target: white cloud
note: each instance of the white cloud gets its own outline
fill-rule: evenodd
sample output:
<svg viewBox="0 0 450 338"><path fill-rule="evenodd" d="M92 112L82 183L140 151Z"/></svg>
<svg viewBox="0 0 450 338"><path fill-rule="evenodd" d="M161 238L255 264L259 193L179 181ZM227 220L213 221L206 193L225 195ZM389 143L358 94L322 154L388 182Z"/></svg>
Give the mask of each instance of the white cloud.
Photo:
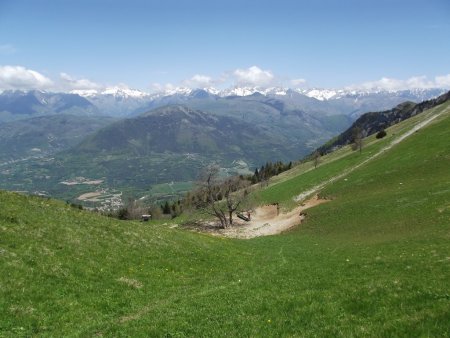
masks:
<svg viewBox="0 0 450 338"><path fill-rule="evenodd" d="M297 78L299 79L292 79L290 82L291 85L295 87L302 86L304 86L306 84L306 80L302 78Z"/></svg>
<svg viewBox="0 0 450 338"><path fill-rule="evenodd" d="M61 86L63 90L94 90L102 88L102 86L98 84L87 79L76 79L66 73L60 73L60 78Z"/></svg>
<svg viewBox="0 0 450 338"><path fill-rule="evenodd" d="M1 44L0 47L0 54L6 55L13 54L17 51L15 47L13 45L9 44Z"/></svg>
<svg viewBox="0 0 450 338"><path fill-rule="evenodd" d="M436 76L435 79L436 84L440 87L446 88L450 88L450 74L446 74L448 75L438 76Z"/></svg>
<svg viewBox="0 0 450 338"><path fill-rule="evenodd" d="M183 83L186 86L192 88L207 88L212 86L214 81L211 77L205 75L197 74L187 80L184 80Z"/></svg>
<svg viewBox="0 0 450 338"><path fill-rule="evenodd" d="M160 92L164 92L164 93L169 95L178 93L182 93L189 94L192 90L192 88L184 86L178 86L171 83L162 84L158 83L152 83L151 86L152 91L156 93Z"/></svg>
<svg viewBox="0 0 450 338"><path fill-rule="evenodd" d="M170 83L164 84L156 83L152 83L150 86L151 90L155 92L162 92L167 90L171 90L175 88L176 88L176 86Z"/></svg>
<svg viewBox="0 0 450 338"><path fill-rule="evenodd" d="M28 69L24 67L20 66L0 66L0 90L22 90L39 89L41 90L48 89L53 86L53 81L36 71Z"/></svg>
<svg viewBox="0 0 450 338"><path fill-rule="evenodd" d="M177 89L216 88L217 90L224 89L231 87L242 87L246 86L253 87L258 87L283 86L287 83L287 86L304 87L307 83L305 79L300 78L294 79L284 78L284 79L274 75L272 71L268 70L264 70L257 66L252 66L252 67L223 72L219 77L212 77L208 75L197 74L188 79L181 81L176 85L172 83L163 84L157 83L151 84L151 87L154 92L171 91Z"/></svg>
<svg viewBox="0 0 450 338"><path fill-rule="evenodd" d="M274 81L275 77L271 71L267 70L263 70L256 66L253 66L247 69L237 69L233 72L233 76L234 76L238 85L262 86L266 86L269 85Z"/></svg>
<svg viewBox="0 0 450 338"><path fill-rule="evenodd" d="M382 90L393 91L413 89L447 88L450 88L450 74L447 75L437 76L432 80L429 79L425 76L417 76L404 80L392 78L384 77L379 80L366 82L359 84L346 87L346 89L355 90L353 89L366 90Z"/></svg>

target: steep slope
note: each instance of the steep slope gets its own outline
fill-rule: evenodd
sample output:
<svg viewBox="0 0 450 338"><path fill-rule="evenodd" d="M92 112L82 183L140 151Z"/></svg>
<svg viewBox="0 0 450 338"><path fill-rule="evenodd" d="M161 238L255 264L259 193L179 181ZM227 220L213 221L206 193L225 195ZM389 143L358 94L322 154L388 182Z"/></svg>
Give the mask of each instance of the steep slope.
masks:
<svg viewBox="0 0 450 338"><path fill-rule="evenodd" d="M376 159L387 151L391 151L400 142L419 133L423 125L433 125L440 121L441 125L446 125L441 121L449 118L450 110L450 101L427 110L422 113L405 120L386 129L388 135L382 139L378 139L373 135L368 137L363 140L364 146L361 153L357 151L352 150L350 146L345 146L326 154L319 159L319 163L316 169L312 160L305 161L293 169L274 178L272 187L266 189L261 192L261 199L266 203L273 203L278 202L290 207L295 204L295 200L300 200L314 193L318 193L326 186L335 181L341 180L345 174L346 175L362 166L364 166ZM444 146L445 142L441 145Z"/></svg>
<svg viewBox="0 0 450 338"><path fill-rule="evenodd" d="M449 319L450 193L448 188L450 159L448 144L450 125L450 104L446 103L392 127L398 135L427 118L440 113L432 122L365 165L326 187L320 194L332 198L330 202L308 210L305 222L292 231L279 236L270 236L246 241L226 239L176 229L156 223L121 222L74 209L61 202L0 192L0 302L1 334L7 336L259 336L301 336L309 337L392 336L399 337L426 336L445 337L450 335ZM264 189L270 196L278 198L284 193L290 200L307 185L326 180L329 172L333 175L369 156L391 141L390 136L381 140L370 139L362 154L350 152L307 172Z"/></svg>
<svg viewBox="0 0 450 338"><path fill-rule="evenodd" d="M441 104L449 100L450 100L450 92L447 92L439 97L416 104L411 102L405 102L389 110L380 112L372 112L364 114L355 121L349 128L334 139L318 149L319 153L326 153L336 148L353 142L353 132L355 128L359 128L364 136L368 136L387 128L393 125Z"/></svg>
<svg viewBox="0 0 450 338"><path fill-rule="evenodd" d="M277 137L271 135L262 129L230 117L215 116L199 111L195 111L183 106L168 106L141 115L137 118L122 120L98 132L70 152L74 154L86 154L90 156L103 153L118 154L137 156L150 156L151 154L167 152L181 154L189 153L200 154L206 157L211 156L230 161L241 159L258 163L270 156L284 160L290 156L298 156L298 150L286 146L288 140L281 135Z"/></svg>
<svg viewBox="0 0 450 338"><path fill-rule="evenodd" d="M189 107L209 112L219 116L230 116L240 120L244 123L249 123L265 130L275 136L282 135L289 138L289 144L297 148L302 156L314 148L349 126L352 121L348 116L335 111L326 104L293 92L289 94L291 99L279 96L267 96L257 93L245 97L233 96L223 98L219 97L212 99L192 99L185 103ZM320 107L314 106L315 102L319 102Z"/></svg>

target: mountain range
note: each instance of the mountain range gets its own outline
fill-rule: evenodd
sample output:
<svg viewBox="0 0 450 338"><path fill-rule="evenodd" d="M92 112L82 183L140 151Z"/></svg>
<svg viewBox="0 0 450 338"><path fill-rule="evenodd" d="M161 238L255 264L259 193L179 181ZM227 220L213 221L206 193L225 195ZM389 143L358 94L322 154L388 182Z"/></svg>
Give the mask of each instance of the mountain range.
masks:
<svg viewBox="0 0 450 338"><path fill-rule="evenodd" d="M121 117L136 115L161 106L173 104L196 105L201 101L203 105L214 106L215 102L220 102L227 98L244 99L254 96L261 96L271 99L275 99L297 109L313 113L318 111L330 114L343 114L355 119L364 112L385 110L406 101L420 102L444 93L446 89L417 89L397 91L374 90L370 91L339 89L341 90L317 89L291 89L274 87L270 88L250 87L238 87L222 90L211 88L198 89L184 88L177 88L151 94L136 90L118 87L112 87L101 91L95 90L75 90L70 93L56 93L37 91L5 91L0 94L0 123L13 120L46 115L63 114L67 113L75 115L107 115Z"/></svg>
<svg viewBox="0 0 450 338"><path fill-rule="evenodd" d="M71 114L79 116L91 116L100 114L99 109L87 99L76 94L70 93L55 93L34 90L30 91L5 91L0 94L0 123L5 122L33 117L50 115Z"/></svg>
<svg viewBox="0 0 450 338"><path fill-rule="evenodd" d="M247 87L221 92L209 89L180 89L169 92L149 95L138 91L115 88L102 92L50 93L36 91L24 92L4 92L0 94L0 141L3 146L0 152L0 187L13 190L42 191L59 198L72 199L84 192L89 192L93 189L115 189L135 197L154 194L164 183L172 195L189 188L185 183L194 181L201 169L211 163L220 164L224 174L247 174L268 161L297 161L348 128L365 111L386 111L405 101L421 101L422 97L430 98L445 91L440 89L393 92L332 92L320 91L302 93L298 90L277 88L261 89ZM62 184L62 182L86 182L83 180L103 182L98 186Z"/></svg>
<svg viewBox="0 0 450 338"><path fill-rule="evenodd" d="M294 89L278 87L265 88L261 87L236 87L220 90L213 88L200 88L194 89L183 87L175 88L150 94L137 90L133 90L116 87L100 91L75 91L75 93L87 99L105 114L121 116L143 113L149 109L171 104L184 104L189 105L191 101L200 100L213 102L225 98L233 97L243 98L255 95L259 95L296 105L298 109L306 109L310 112L319 111L325 111L329 113L344 114L356 118L364 112L388 109L405 101L421 102L444 93L445 89L436 88L432 89L416 89L395 91L377 90L365 90L343 89L334 90L324 89Z"/></svg>

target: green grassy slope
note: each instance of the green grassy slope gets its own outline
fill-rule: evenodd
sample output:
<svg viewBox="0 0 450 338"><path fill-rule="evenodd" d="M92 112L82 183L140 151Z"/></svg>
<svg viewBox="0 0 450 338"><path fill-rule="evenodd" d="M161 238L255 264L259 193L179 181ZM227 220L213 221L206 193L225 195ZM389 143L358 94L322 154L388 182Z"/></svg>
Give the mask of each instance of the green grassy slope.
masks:
<svg viewBox="0 0 450 338"><path fill-rule="evenodd" d="M274 178L274 183L269 188L257 193L259 200L264 203L269 203L278 202L288 206L292 206L292 197L315 186L323 181L331 178L355 166L376 154L383 148L387 146L398 137L406 133L417 124L438 114L442 114L438 121L448 117L450 110L450 102L447 102L423 113L391 127L387 129L387 137L380 139L376 139L374 134L364 140L364 150L361 154L351 150L349 146L344 147L321 158L319 166L314 171L312 162L303 163L292 170L282 174ZM446 143L443 141L442 146Z"/></svg>
<svg viewBox="0 0 450 338"><path fill-rule="evenodd" d="M450 336L450 306L450 151L450 113L446 114L382 155L325 188L321 193L334 198L330 202L309 210L305 224L283 235L245 240L224 239L170 228L164 225L117 221L73 209L60 202L0 192L0 336L162 336L181 337L260 336L269 337L292 336L328 336L338 337L361 336ZM320 169L309 171L303 179L287 174L261 194L262 198L288 200L308 184L315 184L363 158L390 140L386 139L366 146L362 154L338 155L333 161L325 159ZM399 134L427 115L406 122L389 133ZM296 188L288 192L283 191L296 184Z"/></svg>

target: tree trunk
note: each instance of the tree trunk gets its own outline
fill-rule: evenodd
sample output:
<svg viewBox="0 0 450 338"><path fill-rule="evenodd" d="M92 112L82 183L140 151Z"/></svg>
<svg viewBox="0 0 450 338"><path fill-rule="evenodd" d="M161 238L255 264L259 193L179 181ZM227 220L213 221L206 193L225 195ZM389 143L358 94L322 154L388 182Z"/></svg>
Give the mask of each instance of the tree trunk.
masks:
<svg viewBox="0 0 450 338"><path fill-rule="evenodd" d="M228 222L227 218L225 214L222 210L218 209L217 210L213 204L213 208L215 216L218 218L221 224L221 227L224 229L228 227Z"/></svg>
<svg viewBox="0 0 450 338"><path fill-rule="evenodd" d="M220 223L221 223L221 227L224 229L228 227L226 218L222 217L219 217Z"/></svg>

